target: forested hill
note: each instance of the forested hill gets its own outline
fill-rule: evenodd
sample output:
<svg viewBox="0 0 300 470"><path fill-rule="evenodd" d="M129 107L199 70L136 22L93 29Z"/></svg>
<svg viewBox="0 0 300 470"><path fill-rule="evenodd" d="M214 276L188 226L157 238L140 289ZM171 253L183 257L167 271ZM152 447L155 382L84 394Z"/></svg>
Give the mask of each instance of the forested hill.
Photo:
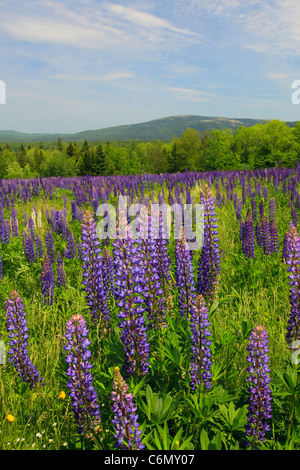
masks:
<svg viewBox="0 0 300 470"><path fill-rule="evenodd" d="M142 141L161 140L170 140L175 136L180 137L188 128L192 128L198 131L203 132L213 129L219 130L226 129L232 129L233 131L242 126L249 127L267 121L262 119L239 119L219 117L214 117L190 115L174 116L161 118L141 123L111 127L95 130L86 130L81 132L70 134L63 133L59 134L52 134L24 133L11 130L0 130L0 142L5 143L20 142L18 143L51 142L55 142L60 138L65 141L76 142L87 140L91 142L96 141L138 140ZM297 122L287 122L288 127L294 127Z"/></svg>

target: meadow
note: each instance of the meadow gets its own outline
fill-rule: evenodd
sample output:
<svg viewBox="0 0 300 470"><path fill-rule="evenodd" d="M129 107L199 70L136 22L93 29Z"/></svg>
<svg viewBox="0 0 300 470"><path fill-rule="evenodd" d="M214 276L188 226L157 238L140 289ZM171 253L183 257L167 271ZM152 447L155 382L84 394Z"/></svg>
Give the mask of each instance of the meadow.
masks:
<svg viewBox="0 0 300 470"><path fill-rule="evenodd" d="M0 336L2 356L0 367L0 449L5 450L114 450L118 449L175 450L291 450L300 448L300 371L297 358L300 286L297 218L300 208L299 178L300 168L297 161L294 168L272 168L256 170L198 172L152 175L39 178L0 180ZM96 209L102 203L116 204L119 195L125 195L133 202L163 201L182 204L204 202L207 212L205 221L210 232L205 256L204 249L189 251L184 241L172 238L161 244L114 240L98 241L94 231L97 222ZM292 313L295 324L293 330L289 329ZM253 349L257 358L251 363Z"/></svg>

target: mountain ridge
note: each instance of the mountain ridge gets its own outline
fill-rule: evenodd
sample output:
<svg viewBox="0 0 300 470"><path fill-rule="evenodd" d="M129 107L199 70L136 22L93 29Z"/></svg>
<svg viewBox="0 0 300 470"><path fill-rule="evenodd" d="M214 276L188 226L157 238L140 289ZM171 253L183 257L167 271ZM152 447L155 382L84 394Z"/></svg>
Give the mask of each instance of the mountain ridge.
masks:
<svg viewBox="0 0 300 470"><path fill-rule="evenodd" d="M175 136L180 137L184 131L189 128L193 128L200 132L205 132L214 129L231 129L234 131L239 127L243 126L248 127L256 124L269 122L271 119L235 118L231 118L215 116L181 115L176 115L172 116L167 116L144 122L114 126L91 130L86 130L74 133L28 133L11 130L0 130L0 143L19 143L53 142L59 139L72 142L88 140L88 141L129 140L140 140L144 141L159 140L170 140ZM292 121L288 122L284 121L290 127L294 127L298 121Z"/></svg>

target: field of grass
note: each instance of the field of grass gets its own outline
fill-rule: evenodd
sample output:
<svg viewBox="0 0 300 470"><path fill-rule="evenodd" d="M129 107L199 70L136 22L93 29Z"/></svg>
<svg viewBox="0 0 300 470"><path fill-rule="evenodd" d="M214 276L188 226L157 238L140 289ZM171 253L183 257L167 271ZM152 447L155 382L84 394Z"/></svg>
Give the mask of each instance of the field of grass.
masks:
<svg viewBox="0 0 300 470"><path fill-rule="evenodd" d="M266 438L258 447L272 450L300 448L299 366L292 359L292 351L286 340L286 332L291 310L289 297L290 293L287 265L282 259L284 238L291 220L291 203L297 208L298 168L291 170L272 169L254 172L234 172L153 176L149 175L124 178L120 184L117 177L100 178L49 179L42 185L40 180L0 181L0 192L3 202L3 219L10 220L13 204L17 210L18 236L13 236L11 226L9 243L0 243L3 277L0 281L0 338L8 354L10 340L6 322L5 301L15 290L24 302L28 331L28 353L32 362L43 377L42 381L31 387L19 377L7 354L0 368L0 449L5 450L61 450L84 449L115 450L116 444L111 397L115 367L119 367L137 409L140 438L146 450L235 450L249 449L249 441L245 432L249 400L248 364L247 359L250 333L258 325L263 325L268 334L272 401L272 416ZM220 272L217 295L209 306L212 362L211 387L207 389L203 384L193 392L190 387L191 335L188 319L180 315L178 287L176 283L175 240L171 238L168 248L171 264L171 284L166 307L166 328L155 330L146 323L149 346L149 372L143 376L126 376L124 368L124 353L118 315L120 310L113 295L109 294L107 299L111 320L108 329L92 320L83 283L83 262L78 251L73 259L64 256L67 240L62 234L52 229L49 217L52 207L57 211L66 209L68 227L72 231L77 247L82 235L82 215L89 209L95 217L95 196L100 203L104 190L109 202L116 202L115 184L124 195L134 182L136 199L157 197L161 191L167 200L170 193L176 199L175 188L179 186L183 200L189 188L194 204L198 203L205 184L209 184L213 198L217 195L216 182L218 182L222 199L220 203L215 202L220 253ZM100 425L90 432L79 434L69 394L65 345L66 322L79 313L85 319L89 334L93 381L101 414ZM262 246L255 245L255 257L245 257L240 238L240 224L234 208L234 193L241 202L241 213L243 222L254 196L258 207L262 199L268 218L270 198L275 198L279 251L265 255ZM34 232L40 234L46 254L46 231L51 228L55 254L63 254L66 283L65 287L55 287L53 305L45 305L41 285L41 258L29 263L24 252L22 237L32 213L36 214ZM241 181L244 176L253 189L243 202ZM193 252L194 275L197 280L200 251ZM264 196L255 193L255 181L268 189ZM30 197L21 197L24 186L37 189ZM73 219L71 202L76 200L79 216ZM113 245L111 240L107 247L113 257ZM226 183L234 181L228 193ZM279 178L278 190L273 182ZM142 190L144 178L148 186ZM87 197L80 199L81 190ZM58 273L54 264L55 280Z"/></svg>

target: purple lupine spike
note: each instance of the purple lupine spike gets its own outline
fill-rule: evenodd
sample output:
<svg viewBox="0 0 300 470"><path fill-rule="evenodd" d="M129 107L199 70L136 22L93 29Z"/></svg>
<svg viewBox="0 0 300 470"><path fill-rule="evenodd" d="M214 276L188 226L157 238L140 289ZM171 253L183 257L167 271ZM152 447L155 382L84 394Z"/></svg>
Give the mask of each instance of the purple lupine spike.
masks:
<svg viewBox="0 0 300 470"><path fill-rule="evenodd" d="M136 241L139 246L140 266L144 271L144 284L143 291L149 327L157 329L165 324L165 311L166 307L165 300L163 296L163 291L159 274L158 253L156 240L148 236L151 229L151 219L147 209L140 212L138 220L140 223L139 231L140 238Z"/></svg>
<svg viewBox="0 0 300 470"><path fill-rule="evenodd" d="M247 368L248 373L249 389L250 394L247 420L247 424L245 430L249 443L254 450L259 444L264 442L266 433L271 429L268 423L272 416L272 411L271 404L272 400L270 384L270 376L269 361L268 334L263 325L258 325L253 330L249 339L250 342L247 348L248 352L247 360L249 364Z"/></svg>
<svg viewBox="0 0 300 470"><path fill-rule="evenodd" d="M206 388L211 388L211 364L212 366L210 346L211 344L210 336L211 334L209 330L210 324L208 317L208 310L202 295L200 294L197 298L195 304L192 308L190 320L191 335L192 347L191 345L192 353L192 358L190 368L190 373L191 377L190 386L194 392L198 386L204 384Z"/></svg>
<svg viewBox="0 0 300 470"><path fill-rule="evenodd" d="M50 257L46 254L44 258L41 263L41 274L42 292L45 306L46 305L53 305L54 293L55 284L52 263Z"/></svg>
<svg viewBox="0 0 300 470"><path fill-rule="evenodd" d="M183 230L181 239L177 239L175 243L175 256L176 278L176 283L179 294L179 300L180 314L188 320L190 317L193 306L196 296L196 286L194 274L191 254Z"/></svg>
<svg viewBox="0 0 300 470"><path fill-rule="evenodd" d="M291 212L292 220L294 227L298 228L297 227L298 221L297 212L293 204L291 207Z"/></svg>
<svg viewBox="0 0 300 470"><path fill-rule="evenodd" d="M264 202L265 201L261 200L259 206L259 210L261 218L264 214Z"/></svg>
<svg viewBox="0 0 300 470"><path fill-rule="evenodd" d="M19 377L25 382L28 383L31 389L42 380L39 372L30 359L28 351L28 340L29 336L26 317L26 313L22 298L18 294L15 290L14 290L6 300L4 307L6 319L7 330L11 339L9 343L10 347L8 351L9 361L16 369Z"/></svg>
<svg viewBox="0 0 300 470"><path fill-rule="evenodd" d="M103 269L103 261L101 255L100 242L97 236L96 229L96 224L90 211L86 210L82 226L82 242L83 276L83 283L85 287L86 297L93 320L103 326L109 323L110 317L107 301L107 293L104 286L102 273Z"/></svg>
<svg viewBox="0 0 300 470"><path fill-rule="evenodd" d="M53 264L55 262L54 245L52 232L50 228L49 227L46 233L46 248L47 254Z"/></svg>
<svg viewBox="0 0 300 470"><path fill-rule="evenodd" d="M265 255L268 255L272 253L272 248L271 239L270 230L269 226L268 221L265 215L263 214L261 218L262 239L263 245L263 250Z"/></svg>
<svg viewBox="0 0 300 470"><path fill-rule="evenodd" d="M27 230L22 234L24 252L28 262L30 263L34 263L35 262L35 258L34 243L32 238L29 232Z"/></svg>
<svg viewBox="0 0 300 470"><path fill-rule="evenodd" d="M289 318L286 336L287 343L290 344L295 340L300 340L300 240L296 228L292 226L286 236L285 259L289 275L290 293L289 299L290 303L290 318Z"/></svg>
<svg viewBox="0 0 300 470"><path fill-rule="evenodd" d="M242 242L242 250L246 257L250 258L254 258L255 250L255 237L253 224L252 215L250 209L249 209L245 220L244 229L244 236Z"/></svg>
<svg viewBox="0 0 300 470"><path fill-rule="evenodd" d="M86 322L80 314L73 315L66 325L65 337L67 341L64 348L67 352L66 360L68 367L66 374L68 378L67 385L69 389L69 393L72 400L72 406L78 429L78 433L86 435L97 431L100 423L100 408L97 402L98 400L97 393L93 385L93 376L91 372L92 365L89 361L91 353L88 348L91 343L87 336L89 332L86 325Z"/></svg>
<svg viewBox="0 0 300 470"><path fill-rule="evenodd" d="M10 223L11 221L11 232L13 237L18 237L19 233L18 223L17 212L16 208L13 208L11 214Z"/></svg>
<svg viewBox="0 0 300 470"><path fill-rule="evenodd" d="M68 228L67 243L67 249L66 256L68 259L72 259L76 257L76 250L74 237L73 232L69 229Z"/></svg>
<svg viewBox="0 0 300 470"><path fill-rule="evenodd" d="M116 447L122 450L141 450L145 447L140 440L141 431L139 429L139 425L137 421L138 417L136 413L137 409L133 402L133 397L132 393L128 393L128 386L122 376L118 367L114 367L113 389L111 395L111 399L113 403L112 407L112 411L114 414L114 418L112 421L115 431Z"/></svg>
<svg viewBox="0 0 300 470"><path fill-rule="evenodd" d="M2 224L1 235L1 241L6 244L9 244L10 240L10 227L9 220L4 219Z"/></svg>
<svg viewBox="0 0 300 470"><path fill-rule="evenodd" d="M204 239L198 267L198 275L197 290L198 294L202 294L204 298L210 298L211 300L215 297L220 269L219 243L217 227L218 229L216 214L212 196L209 187L206 185L203 192L200 196L200 202L204 207Z"/></svg>
<svg viewBox="0 0 300 470"><path fill-rule="evenodd" d="M59 251L57 254L57 280L56 280L58 288L59 287L65 287L66 283L65 274L63 257Z"/></svg>
<svg viewBox="0 0 300 470"><path fill-rule="evenodd" d="M28 229L32 239L35 240L35 223L32 216L30 216L28 223Z"/></svg>
<svg viewBox="0 0 300 470"><path fill-rule="evenodd" d="M139 246L135 239L134 241L130 229L126 237L123 237L123 229L127 224L125 214L121 213L118 220L119 223L117 237L113 243L113 258L115 277L115 296L119 309L118 318L121 320L119 326L122 330L121 335L121 340L123 344L125 356L125 361L124 365L127 376L135 374L139 376L147 374L149 369L149 344L147 340L147 333L144 315L145 310L142 304L144 300L142 296L145 283L144 276L144 268L139 266L140 256L138 252Z"/></svg>
<svg viewBox="0 0 300 470"><path fill-rule="evenodd" d="M274 218L271 222L270 224L270 228L271 246L271 251L274 252L278 252L279 250L278 237L278 233L277 226Z"/></svg>
<svg viewBox="0 0 300 470"><path fill-rule="evenodd" d="M112 295L114 295L114 284L115 280L114 277L114 267L112 258L110 253L107 247L104 247L103 254L103 279L104 285L108 292L111 292Z"/></svg>

